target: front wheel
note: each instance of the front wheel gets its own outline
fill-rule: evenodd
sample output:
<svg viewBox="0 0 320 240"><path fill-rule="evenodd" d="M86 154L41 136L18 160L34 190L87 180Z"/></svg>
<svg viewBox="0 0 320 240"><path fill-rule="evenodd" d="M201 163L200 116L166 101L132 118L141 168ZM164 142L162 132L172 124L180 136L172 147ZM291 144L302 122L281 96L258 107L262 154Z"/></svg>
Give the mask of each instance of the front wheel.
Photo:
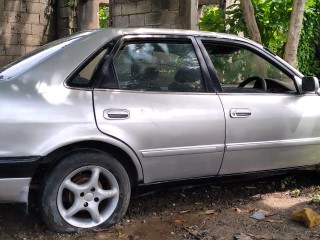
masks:
<svg viewBox="0 0 320 240"><path fill-rule="evenodd" d="M72 154L64 158L51 172L44 183L41 196L42 212L44 221L51 230L59 232L74 232L84 228L107 228L117 223L125 213L129 203L131 191L129 178L123 166L108 154L96 151L87 151Z"/></svg>

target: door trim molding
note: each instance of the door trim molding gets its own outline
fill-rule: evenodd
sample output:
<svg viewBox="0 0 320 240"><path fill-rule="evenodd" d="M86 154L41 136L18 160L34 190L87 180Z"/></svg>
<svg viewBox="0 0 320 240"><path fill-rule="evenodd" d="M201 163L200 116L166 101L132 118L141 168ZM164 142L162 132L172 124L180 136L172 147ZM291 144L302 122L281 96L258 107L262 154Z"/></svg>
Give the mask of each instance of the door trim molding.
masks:
<svg viewBox="0 0 320 240"><path fill-rule="evenodd" d="M307 138L293 139L285 140L265 141L256 142L236 143L232 143L226 144L226 151L240 151L245 150L266 149L272 148L293 147L297 146L314 145L320 145L320 137L316 137L318 138Z"/></svg>
<svg viewBox="0 0 320 240"><path fill-rule="evenodd" d="M219 152L223 152L224 150L224 144L217 144L213 145L207 145L191 146L185 147L165 148L151 149L141 150L141 153L144 158L160 157L171 156L181 155L196 154L212 153Z"/></svg>

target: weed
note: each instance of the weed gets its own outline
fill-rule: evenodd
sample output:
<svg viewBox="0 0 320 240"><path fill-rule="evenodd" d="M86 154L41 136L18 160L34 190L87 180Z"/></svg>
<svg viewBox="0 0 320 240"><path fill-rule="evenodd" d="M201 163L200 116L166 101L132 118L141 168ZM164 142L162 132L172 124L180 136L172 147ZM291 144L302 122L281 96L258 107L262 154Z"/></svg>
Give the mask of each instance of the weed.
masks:
<svg viewBox="0 0 320 240"><path fill-rule="evenodd" d="M281 189L284 189L290 185L292 185L296 184L296 180L293 176L289 176L281 180Z"/></svg>
<svg viewBox="0 0 320 240"><path fill-rule="evenodd" d="M317 191L313 191L315 192L311 192L309 195L309 197L312 199L308 202L311 203L320 204L320 193Z"/></svg>
<svg viewBox="0 0 320 240"><path fill-rule="evenodd" d="M301 190L296 188L297 189L293 189L290 194L291 196L296 197L300 196L301 194Z"/></svg>

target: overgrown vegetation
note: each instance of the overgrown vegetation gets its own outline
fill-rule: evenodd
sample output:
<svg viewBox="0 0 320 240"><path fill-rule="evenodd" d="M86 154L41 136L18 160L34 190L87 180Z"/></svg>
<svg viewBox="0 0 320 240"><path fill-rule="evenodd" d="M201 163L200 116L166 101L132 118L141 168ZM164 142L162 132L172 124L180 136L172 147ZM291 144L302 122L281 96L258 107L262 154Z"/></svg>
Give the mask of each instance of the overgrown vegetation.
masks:
<svg viewBox="0 0 320 240"><path fill-rule="evenodd" d="M252 0L255 13L255 17L259 28L263 45L267 47L278 55L283 57L285 42L286 42L292 7L292 0L285 0L281 1L275 0ZM319 47L320 41L320 0L308 0L304 16L303 27L299 44L298 53L298 69L307 75L320 75L320 51ZM238 2L228 7L225 11L218 7L210 5L204 7L202 16L200 19L199 26L201 30L221 32L236 34L242 33L246 37L248 37L247 29L242 17L242 12Z"/></svg>
<svg viewBox="0 0 320 240"><path fill-rule="evenodd" d="M98 18L99 16L99 24L100 28L104 28L108 27L109 17L109 7L107 5L101 4L99 6Z"/></svg>
<svg viewBox="0 0 320 240"><path fill-rule="evenodd" d="M305 12L304 17L303 27L299 44L298 57L298 66L299 70L308 75L318 75L320 78L320 0L309 0L307 3L307 7Z"/></svg>
<svg viewBox="0 0 320 240"><path fill-rule="evenodd" d="M312 204L320 204L320 193L316 191L315 191L311 193L310 192L309 196L311 199L309 203Z"/></svg>

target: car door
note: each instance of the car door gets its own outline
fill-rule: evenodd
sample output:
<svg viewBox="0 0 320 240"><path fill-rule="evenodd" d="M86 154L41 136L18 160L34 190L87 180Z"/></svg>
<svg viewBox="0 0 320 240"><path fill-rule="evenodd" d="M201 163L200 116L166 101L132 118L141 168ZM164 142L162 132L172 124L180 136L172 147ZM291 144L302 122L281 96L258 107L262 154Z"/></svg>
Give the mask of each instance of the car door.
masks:
<svg viewBox="0 0 320 240"><path fill-rule="evenodd" d="M219 174L229 174L289 168L315 164L319 163L320 143L320 98L315 93L301 94L299 88L301 80L294 71L270 54L256 46L235 41L228 41L206 40L202 39L199 43L205 53L208 63L214 70L213 79L219 79L220 86L219 95L224 108L226 121L226 150L222 166Z"/></svg>
<svg viewBox="0 0 320 240"><path fill-rule="evenodd" d="M224 150L225 132L225 124L224 115L220 100L216 93L208 93L207 90L210 86L206 66L199 63L204 60L196 53L200 51L192 38L162 36L154 37L149 36L127 36L122 39L121 45L108 64L107 73L103 78L100 85L94 89L94 103L97 125L102 132L120 140L132 148L140 159L146 183L150 182L199 177L216 175L221 165Z"/></svg>

